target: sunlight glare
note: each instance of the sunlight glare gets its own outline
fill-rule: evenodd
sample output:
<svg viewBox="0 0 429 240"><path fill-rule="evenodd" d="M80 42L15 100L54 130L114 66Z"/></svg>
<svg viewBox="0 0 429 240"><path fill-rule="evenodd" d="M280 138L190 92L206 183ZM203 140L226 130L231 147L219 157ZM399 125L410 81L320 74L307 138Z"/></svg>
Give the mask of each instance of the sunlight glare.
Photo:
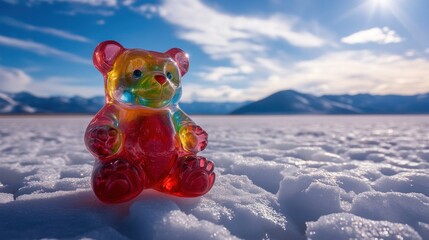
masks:
<svg viewBox="0 0 429 240"><path fill-rule="evenodd" d="M425 33L420 29L417 26L408 15L400 5L406 4L405 0L362 0L361 3L356 6L349 11L345 12L342 16L339 17L339 20L343 19L352 15L359 15L365 19L368 25L377 13L383 12L385 15L395 19L412 35L415 40L419 41L421 45L425 45L426 43L424 40Z"/></svg>
<svg viewBox="0 0 429 240"><path fill-rule="evenodd" d="M371 0L372 2L376 7L383 8L389 7L391 3L391 0Z"/></svg>

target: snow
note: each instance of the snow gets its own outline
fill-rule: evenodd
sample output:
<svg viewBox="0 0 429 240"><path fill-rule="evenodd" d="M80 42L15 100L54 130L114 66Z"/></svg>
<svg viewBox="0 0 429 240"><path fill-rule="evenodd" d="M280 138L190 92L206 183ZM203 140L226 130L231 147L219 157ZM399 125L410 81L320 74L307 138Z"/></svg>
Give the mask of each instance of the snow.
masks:
<svg viewBox="0 0 429 240"><path fill-rule="evenodd" d="M412 228L407 225L389 222L387 221L374 221L359 217L349 213L337 213L323 216L316 222L309 222L306 233L309 239L317 240L318 239L401 239L401 237L405 239L421 239L418 233Z"/></svg>
<svg viewBox="0 0 429 240"><path fill-rule="evenodd" d="M10 112L16 105L19 105L14 100L4 93L0 92L0 113Z"/></svg>
<svg viewBox="0 0 429 240"><path fill-rule="evenodd" d="M255 117L225 116L199 117L193 118L208 131L210 144L202 155L215 162L217 178L214 188L202 198L180 198L168 196L151 190L145 191L133 201L117 205L106 205L99 202L90 189L90 182L93 160L83 145L83 131L91 118L82 116L46 117L0 117L0 232L3 239L39 239L43 238L78 239L310 239L360 239L364 238L401 239L429 239L429 116L263 116Z"/></svg>

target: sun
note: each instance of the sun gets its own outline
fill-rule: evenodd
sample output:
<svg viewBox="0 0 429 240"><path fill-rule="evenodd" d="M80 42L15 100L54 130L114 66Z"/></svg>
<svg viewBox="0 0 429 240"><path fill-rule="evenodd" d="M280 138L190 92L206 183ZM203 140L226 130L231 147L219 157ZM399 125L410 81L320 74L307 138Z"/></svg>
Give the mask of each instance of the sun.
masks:
<svg viewBox="0 0 429 240"><path fill-rule="evenodd" d="M400 12L401 10L398 6L399 2L403 1L401 0L362 0L358 5L352 8L348 11L344 13L343 17L355 14L360 14L358 15L364 14L365 17L366 15L367 20L371 19L374 15L381 13L386 14L396 14L396 12Z"/></svg>
<svg viewBox="0 0 429 240"><path fill-rule="evenodd" d="M394 19L408 31L413 37L415 39L421 41L418 39L424 39L425 34L416 25L401 5L408 3L404 0L362 0L359 4L352 8L341 16L340 15L339 20L352 15L359 15L367 24L374 20L374 17L378 15L382 15L389 18ZM380 26L384 26L381 23Z"/></svg>
<svg viewBox="0 0 429 240"><path fill-rule="evenodd" d="M360 14L358 15L364 14L367 18L369 20L373 17L378 14L382 14L389 15L396 17L403 17L401 16L396 16L399 15L403 15L402 11L400 7L400 3L405 0L361 0L360 3L349 11L344 14L343 16L345 16L353 14Z"/></svg>
<svg viewBox="0 0 429 240"><path fill-rule="evenodd" d="M387 8L391 6L392 0L370 0L370 3L374 6L380 8Z"/></svg>

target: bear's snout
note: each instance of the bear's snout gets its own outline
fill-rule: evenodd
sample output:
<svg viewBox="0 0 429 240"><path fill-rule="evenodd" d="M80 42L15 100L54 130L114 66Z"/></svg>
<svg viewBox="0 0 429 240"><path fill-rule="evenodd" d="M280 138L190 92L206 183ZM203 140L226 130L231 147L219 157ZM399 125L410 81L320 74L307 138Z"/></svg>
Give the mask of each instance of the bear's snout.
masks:
<svg viewBox="0 0 429 240"><path fill-rule="evenodd" d="M163 75L155 75L154 77L157 82L162 85L166 82L166 77Z"/></svg>

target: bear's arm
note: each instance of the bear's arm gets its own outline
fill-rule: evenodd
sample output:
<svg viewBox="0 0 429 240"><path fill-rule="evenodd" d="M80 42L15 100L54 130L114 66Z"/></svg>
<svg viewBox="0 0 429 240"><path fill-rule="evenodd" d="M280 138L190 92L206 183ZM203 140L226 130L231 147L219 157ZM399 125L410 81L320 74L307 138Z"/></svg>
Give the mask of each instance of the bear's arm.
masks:
<svg viewBox="0 0 429 240"><path fill-rule="evenodd" d="M205 149L208 143L208 134L199 126L185 113L178 107L174 108L172 116L175 129L179 136L183 150L187 152L195 154Z"/></svg>
<svg viewBox="0 0 429 240"><path fill-rule="evenodd" d="M118 150L120 143L120 133L118 130L118 125L119 123L117 115L118 115L118 109L113 105L106 105L100 110L89 124L86 130L85 135L85 144L88 150L97 158L102 159L110 156L114 154Z"/></svg>
<svg viewBox="0 0 429 240"><path fill-rule="evenodd" d="M172 117L176 132L180 132L180 130L183 126L188 125L196 125L196 123L184 112L178 107L177 106L174 110L173 108L173 113Z"/></svg>

